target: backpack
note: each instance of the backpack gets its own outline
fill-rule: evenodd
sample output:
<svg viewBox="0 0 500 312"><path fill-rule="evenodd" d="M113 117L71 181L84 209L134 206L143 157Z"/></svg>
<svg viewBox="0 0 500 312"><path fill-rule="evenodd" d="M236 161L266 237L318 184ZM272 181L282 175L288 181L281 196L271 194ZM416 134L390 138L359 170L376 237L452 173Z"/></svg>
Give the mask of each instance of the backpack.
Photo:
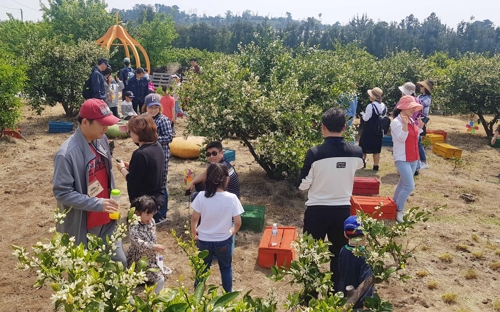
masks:
<svg viewBox="0 0 500 312"><path fill-rule="evenodd" d="M90 75L89 77L84 84L82 92L82 95L84 99L90 99L92 96L91 84L91 80Z"/></svg>
<svg viewBox="0 0 500 312"><path fill-rule="evenodd" d="M383 132L384 135L388 133L391 121L389 117L386 115L387 111L387 109L383 109L382 114L380 114L377 108L374 104L372 104L373 108L373 109L377 114L378 116L375 122L376 128L377 133Z"/></svg>

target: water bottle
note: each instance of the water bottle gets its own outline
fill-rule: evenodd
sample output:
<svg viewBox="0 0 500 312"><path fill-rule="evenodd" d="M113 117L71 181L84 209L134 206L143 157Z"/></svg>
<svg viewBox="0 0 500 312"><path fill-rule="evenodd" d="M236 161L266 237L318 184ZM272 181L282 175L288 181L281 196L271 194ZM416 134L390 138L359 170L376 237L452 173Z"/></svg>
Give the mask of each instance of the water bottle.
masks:
<svg viewBox="0 0 500 312"><path fill-rule="evenodd" d="M112 189L111 192L110 199L111 199L118 203L119 206L120 200L120 194L121 194L120 190L116 189ZM113 213L109 213L109 218L113 220L117 220L119 217L119 212L111 212Z"/></svg>
<svg viewBox="0 0 500 312"><path fill-rule="evenodd" d="M272 247L276 247L278 244L278 227L276 223L274 223L272 227L271 235L272 233L271 241L271 245Z"/></svg>
<svg viewBox="0 0 500 312"><path fill-rule="evenodd" d="M157 264L160 269L161 272L163 272L163 256L161 255L157 255Z"/></svg>

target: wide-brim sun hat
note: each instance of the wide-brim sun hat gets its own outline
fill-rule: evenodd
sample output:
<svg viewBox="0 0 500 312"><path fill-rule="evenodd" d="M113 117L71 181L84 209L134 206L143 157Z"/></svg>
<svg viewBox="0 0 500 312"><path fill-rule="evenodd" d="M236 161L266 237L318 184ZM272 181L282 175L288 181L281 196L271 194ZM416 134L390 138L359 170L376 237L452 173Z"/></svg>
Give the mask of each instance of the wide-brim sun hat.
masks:
<svg viewBox="0 0 500 312"><path fill-rule="evenodd" d="M403 85L398 87L399 90L405 95L411 95L415 93L416 85L411 82L407 82Z"/></svg>
<svg viewBox="0 0 500 312"><path fill-rule="evenodd" d="M423 81L417 82L417 85L424 87L429 93L429 94L432 93L433 85L434 85L431 81L427 80L425 80Z"/></svg>
<svg viewBox="0 0 500 312"><path fill-rule="evenodd" d="M376 87L367 91L368 95L374 99L379 100L379 102L382 98L383 92L380 88Z"/></svg>
<svg viewBox="0 0 500 312"><path fill-rule="evenodd" d="M397 109L403 110L414 109L417 111L418 111L422 110L423 106L420 104L416 102L414 97L409 95L404 95L406 96L401 97L399 101L396 106Z"/></svg>

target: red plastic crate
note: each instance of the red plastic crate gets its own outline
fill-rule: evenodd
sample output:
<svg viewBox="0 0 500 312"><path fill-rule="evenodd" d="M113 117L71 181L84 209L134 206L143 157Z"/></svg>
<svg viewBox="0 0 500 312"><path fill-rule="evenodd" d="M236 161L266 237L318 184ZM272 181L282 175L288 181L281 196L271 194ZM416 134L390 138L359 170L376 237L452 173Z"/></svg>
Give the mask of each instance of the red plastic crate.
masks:
<svg viewBox="0 0 500 312"><path fill-rule="evenodd" d="M3 135L12 137L20 139L24 139L22 135L21 130L20 128L14 129L7 129L7 128L3 130Z"/></svg>
<svg viewBox="0 0 500 312"><path fill-rule="evenodd" d="M354 177L354 185L352 194L355 195L378 195L380 191L380 181L378 178L374 177Z"/></svg>
<svg viewBox="0 0 500 312"><path fill-rule="evenodd" d="M295 256L295 250L291 247L291 243L297 238L296 227L278 227L278 245L274 247L271 246L271 242L272 234L271 235L272 226L267 226L264 231L258 250L258 265L263 268L270 268L274 265L283 266L289 268L291 262Z"/></svg>
<svg viewBox="0 0 500 312"><path fill-rule="evenodd" d="M426 130L426 134L434 134L443 135L443 139L446 140L447 136L447 132L443 130Z"/></svg>
<svg viewBox="0 0 500 312"><path fill-rule="evenodd" d="M361 210L368 214L372 215L372 217L376 219L391 220L395 220L397 207L395 201L390 197L381 197L359 196L352 196L350 201L351 203L351 215L356 215L356 211ZM382 205L381 210L378 210L382 212L382 215L372 214L376 211L375 207Z"/></svg>

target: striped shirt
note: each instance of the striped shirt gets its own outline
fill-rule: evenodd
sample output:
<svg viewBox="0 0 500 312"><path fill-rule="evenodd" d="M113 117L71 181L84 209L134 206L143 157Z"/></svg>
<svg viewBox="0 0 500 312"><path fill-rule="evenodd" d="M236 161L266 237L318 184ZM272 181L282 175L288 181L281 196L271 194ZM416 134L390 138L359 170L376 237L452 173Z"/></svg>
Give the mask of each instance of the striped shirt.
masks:
<svg viewBox="0 0 500 312"><path fill-rule="evenodd" d="M229 178L228 186L227 191L234 194L239 198L240 196L240 192L239 179L237 174L233 166L224 158L223 158L220 163L225 165L228 168Z"/></svg>

